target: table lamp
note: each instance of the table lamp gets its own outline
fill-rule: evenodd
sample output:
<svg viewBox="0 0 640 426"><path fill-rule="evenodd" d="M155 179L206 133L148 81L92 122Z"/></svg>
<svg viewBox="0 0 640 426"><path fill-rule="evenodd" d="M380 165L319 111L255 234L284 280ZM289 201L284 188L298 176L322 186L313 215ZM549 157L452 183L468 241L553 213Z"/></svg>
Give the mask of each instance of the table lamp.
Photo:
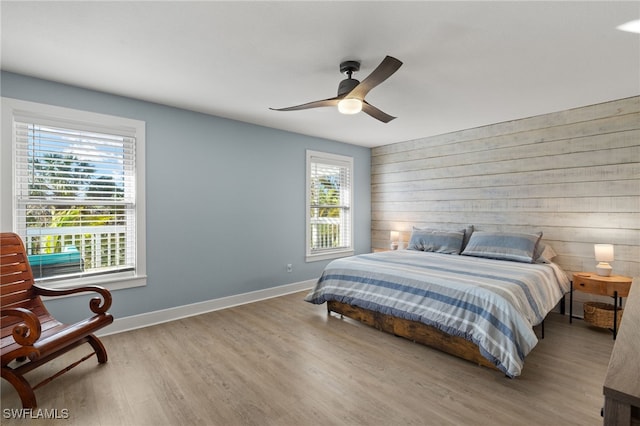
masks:
<svg viewBox="0 0 640 426"><path fill-rule="evenodd" d="M614 259L614 249L613 245L609 244L594 244L595 259L599 262L596 267L597 274L600 276L611 276L612 268L608 262L612 262Z"/></svg>
<svg viewBox="0 0 640 426"><path fill-rule="evenodd" d="M398 249L399 231L390 231L390 239L391 243L390 246L391 250L396 250Z"/></svg>

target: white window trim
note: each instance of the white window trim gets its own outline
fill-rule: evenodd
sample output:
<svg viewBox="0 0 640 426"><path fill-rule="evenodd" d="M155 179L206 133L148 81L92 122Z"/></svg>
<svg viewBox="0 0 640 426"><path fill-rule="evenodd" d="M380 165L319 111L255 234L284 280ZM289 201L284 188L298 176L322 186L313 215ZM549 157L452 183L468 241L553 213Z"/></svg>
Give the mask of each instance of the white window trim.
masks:
<svg viewBox="0 0 640 426"><path fill-rule="evenodd" d="M0 229L4 232L13 232L16 227L14 212L16 208L15 179L14 169L16 165L14 157L15 142L13 128L14 116L46 117L60 122L88 124L98 131L102 125L106 128L134 128L136 135L136 237L136 271L123 272L99 276L74 278L63 281L42 282L44 286L55 288L67 288L93 284L101 285L110 290L146 286L146 259L145 158L145 122L138 120L96 113L3 97L2 98L2 125L0 151L0 185L1 189L0 202Z"/></svg>
<svg viewBox="0 0 640 426"><path fill-rule="evenodd" d="M355 254L353 233L354 225L354 172L354 162L353 157L317 151L306 150L306 170L305 209L305 215L306 235L305 240L306 250L305 261L310 262L328 260L343 257L351 256ZM320 253L312 253L310 245L311 237L310 196L311 174L311 161L313 157L326 159L328 161L333 161L349 164L351 174L350 179L351 186L349 191L350 201L350 217L349 235L350 247L346 248L331 250L327 250Z"/></svg>

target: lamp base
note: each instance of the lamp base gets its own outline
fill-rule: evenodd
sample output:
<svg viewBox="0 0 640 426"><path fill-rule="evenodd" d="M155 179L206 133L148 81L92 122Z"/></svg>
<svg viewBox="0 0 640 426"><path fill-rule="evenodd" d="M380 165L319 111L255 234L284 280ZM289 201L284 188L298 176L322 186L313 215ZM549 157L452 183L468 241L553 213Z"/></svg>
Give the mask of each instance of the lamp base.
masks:
<svg viewBox="0 0 640 426"><path fill-rule="evenodd" d="M608 263L604 262L600 262L596 267L596 269L597 275L602 276L610 276L612 271L612 268Z"/></svg>

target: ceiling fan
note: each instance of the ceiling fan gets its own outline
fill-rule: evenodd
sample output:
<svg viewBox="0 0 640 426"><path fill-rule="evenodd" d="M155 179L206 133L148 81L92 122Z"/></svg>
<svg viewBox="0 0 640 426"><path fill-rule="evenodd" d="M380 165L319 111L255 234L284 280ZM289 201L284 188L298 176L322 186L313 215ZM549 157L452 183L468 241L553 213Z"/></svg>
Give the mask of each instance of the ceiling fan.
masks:
<svg viewBox="0 0 640 426"><path fill-rule="evenodd" d="M321 107L338 106L338 110L344 114L355 114L361 111L382 122L387 123L396 118L387 114L370 104L364 99L368 92L388 78L398 70L403 63L399 60L387 55L384 59L372 73L361 82L356 79L352 78L352 74L360 69L360 61L345 61L340 64L340 71L348 76L347 78L341 81L338 88L338 95L335 97L285 108L270 108L271 110L280 111L290 111Z"/></svg>

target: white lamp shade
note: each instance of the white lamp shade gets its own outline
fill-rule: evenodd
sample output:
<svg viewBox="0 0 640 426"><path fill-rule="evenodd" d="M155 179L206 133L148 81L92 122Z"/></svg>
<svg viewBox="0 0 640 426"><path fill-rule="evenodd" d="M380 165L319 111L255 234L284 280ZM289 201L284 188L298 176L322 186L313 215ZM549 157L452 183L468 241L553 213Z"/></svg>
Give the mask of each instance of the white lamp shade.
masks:
<svg viewBox="0 0 640 426"><path fill-rule="evenodd" d="M594 244L595 259L599 262L610 262L614 260L614 246L610 244Z"/></svg>

